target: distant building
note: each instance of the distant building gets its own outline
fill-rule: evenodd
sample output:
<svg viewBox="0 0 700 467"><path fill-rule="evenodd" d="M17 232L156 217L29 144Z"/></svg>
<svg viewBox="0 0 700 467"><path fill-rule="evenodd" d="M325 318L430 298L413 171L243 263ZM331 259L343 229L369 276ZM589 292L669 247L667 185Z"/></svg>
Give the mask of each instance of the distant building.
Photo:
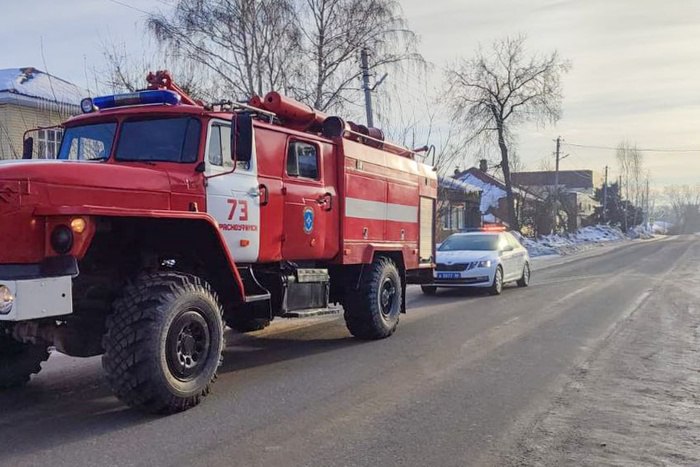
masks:
<svg viewBox="0 0 700 467"><path fill-rule="evenodd" d="M439 177L438 200L438 214L437 241L441 242L452 233L471 227L480 227L482 223L480 208L481 189L475 186L451 177Z"/></svg>
<svg viewBox="0 0 700 467"><path fill-rule="evenodd" d="M454 178L475 186L481 190L480 209L482 218L482 222L486 224L491 223L509 226L510 222L508 213L506 189L504 182L492 175L488 174L488 168L485 160L481 160L479 168L473 167L463 171L455 171ZM513 190L515 201L515 209L523 219L522 212L535 204L542 202L536 195L518 186L513 186Z"/></svg>
<svg viewBox="0 0 700 467"><path fill-rule="evenodd" d="M600 185L601 180L597 180L593 170L561 170L558 175L553 171L515 172L510 175L513 183L541 196L545 197L557 191L555 181L558 182L558 188L562 209L567 212L568 218L566 227L568 231L573 231L588 224L598 203L593 198L595 191L595 187Z"/></svg>
<svg viewBox="0 0 700 467"><path fill-rule="evenodd" d="M80 113L79 103L82 98L88 95L86 91L73 84L32 67L0 69L0 159L22 158L23 138L26 131L37 128L42 128L30 134L34 139L34 157L45 158L55 158L62 135L62 130L54 127L71 116Z"/></svg>

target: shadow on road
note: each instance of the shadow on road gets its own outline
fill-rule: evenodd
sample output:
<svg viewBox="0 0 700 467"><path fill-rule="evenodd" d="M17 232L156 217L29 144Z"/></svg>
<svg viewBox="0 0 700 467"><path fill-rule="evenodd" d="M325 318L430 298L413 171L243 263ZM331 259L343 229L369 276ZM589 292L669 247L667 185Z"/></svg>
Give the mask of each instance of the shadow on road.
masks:
<svg viewBox="0 0 700 467"><path fill-rule="evenodd" d="M76 360L64 358L60 365L70 362L73 368L66 372L55 366L42 378L33 381L24 388L0 392L0 438L2 442L0 453L0 465L5 457L45 450L63 444L87 440L142 424L157 423L164 417L143 414L126 407L113 396L104 378L98 358L83 360L75 367ZM226 335L227 347L224 352L224 363L219 372L223 374L273 364L362 344L362 342L340 332L339 322L326 321L309 326L286 329L276 333L266 331L249 335L237 334L229 330ZM338 338L314 338L319 327L329 326L338 328Z"/></svg>

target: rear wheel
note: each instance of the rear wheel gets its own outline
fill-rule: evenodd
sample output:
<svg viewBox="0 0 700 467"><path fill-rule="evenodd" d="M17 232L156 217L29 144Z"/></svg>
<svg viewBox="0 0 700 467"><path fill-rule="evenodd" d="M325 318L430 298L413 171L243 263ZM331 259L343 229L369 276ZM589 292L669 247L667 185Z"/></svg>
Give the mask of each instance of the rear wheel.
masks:
<svg viewBox="0 0 700 467"><path fill-rule="evenodd" d="M421 289L423 293L423 294L431 296L436 294L437 290L437 286L429 286L421 285Z"/></svg>
<svg viewBox="0 0 700 467"><path fill-rule="evenodd" d="M517 280L517 285L520 287L526 287L529 285L531 273L530 267L529 263L526 262L523 269L523 273L521 278Z"/></svg>
<svg viewBox="0 0 700 467"><path fill-rule="evenodd" d="M151 413L172 413L186 410L198 404L209 392L220 364L223 347L223 333L222 308L208 284L197 277L175 272L159 272L141 276L125 288L122 298L115 302L113 314L108 317L104 346L103 364L110 386L117 397L129 406Z"/></svg>
<svg viewBox="0 0 700 467"><path fill-rule="evenodd" d="M31 375L39 373L41 369L41 363L49 358L49 353L46 345L27 344L16 341L10 335L4 334L4 330L0 329L0 389L7 389L21 386L29 382Z"/></svg>
<svg viewBox="0 0 700 467"><path fill-rule="evenodd" d="M501 266L499 265L496 270L492 284L489 290L489 294L494 295L499 295L502 293L503 283L503 271Z"/></svg>
<svg viewBox="0 0 700 467"><path fill-rule="evenodd" d="M350 291L344 303L345 311L344 315L347 327L353 336L363 339L380 339L390 336L395 330L398 324L403 298L403 290L400 273L394 262L390 259L385 257L378 257L370 266L363 276L359 291Z"/></svg>

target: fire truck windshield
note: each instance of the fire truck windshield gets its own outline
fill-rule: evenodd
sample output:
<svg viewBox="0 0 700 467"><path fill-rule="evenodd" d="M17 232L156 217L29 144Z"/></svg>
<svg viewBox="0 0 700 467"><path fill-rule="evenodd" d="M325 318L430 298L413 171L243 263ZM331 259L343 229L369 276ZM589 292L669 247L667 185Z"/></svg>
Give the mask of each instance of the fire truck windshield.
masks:
<svg viewBox="0 0 700 467"><path fill-rule="evenodd" d="M110 156L117 124L111 123L103 123L72 127L66 128L63 138L60 150L58 155L58 159L71 160L101 160L106 159Z"/></svg>
<svg viewBox="0 0 700 467"><path fill-rule="evenodd" d="M188 117L179 117L177 118L138 120L128 120L122 123L119 138L116 146L115 159L123 161L172 162L188 163L197 161L201 125L199 119Z"/></svg>

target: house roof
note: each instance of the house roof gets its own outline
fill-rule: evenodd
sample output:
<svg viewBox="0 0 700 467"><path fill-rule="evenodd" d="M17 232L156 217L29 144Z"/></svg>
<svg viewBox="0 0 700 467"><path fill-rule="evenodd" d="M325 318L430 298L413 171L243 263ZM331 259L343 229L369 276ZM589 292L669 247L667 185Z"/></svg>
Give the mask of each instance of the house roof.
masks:
<svg viewBox="0 0 700 467"><path fill-rule="evenodd" d="M490 208L497 208L499 200L506 197L506 188L504 182L484 172L476 167L472 167L464 171L454 174L455 178L477 187L482 190L480 211L487 214ZM513 186L513 192L520 196L533 198L535 195L517 186Z"/></svg>
<svg viewBox="0 0 700 467"><path fill-rule="evenodd" d="M483 191L481 188L473 184L468 183L468 182L451 177L445 177L439 176L438 178L440 186L444 188L455 190L460 190L466 193Z"/></svg>
<svg viewBox="0 0 700 467"><path fill-rule="evenodd" d="M79 106L81 98L88 96L88 92L69 82L32 67L16 68L0 69L0 96L20 96L52 102L57 104Z"/></svg>
<svg viewBox="0 0 700 467"><path fill-rule="evenodd" d="M559 172L558 184L570 189L590 189L594 187L592 170L563 170ZM534 171L532 172L515 172L511 174L511 178L514 184L525 186L555 186L555 171Z"/></svg>

